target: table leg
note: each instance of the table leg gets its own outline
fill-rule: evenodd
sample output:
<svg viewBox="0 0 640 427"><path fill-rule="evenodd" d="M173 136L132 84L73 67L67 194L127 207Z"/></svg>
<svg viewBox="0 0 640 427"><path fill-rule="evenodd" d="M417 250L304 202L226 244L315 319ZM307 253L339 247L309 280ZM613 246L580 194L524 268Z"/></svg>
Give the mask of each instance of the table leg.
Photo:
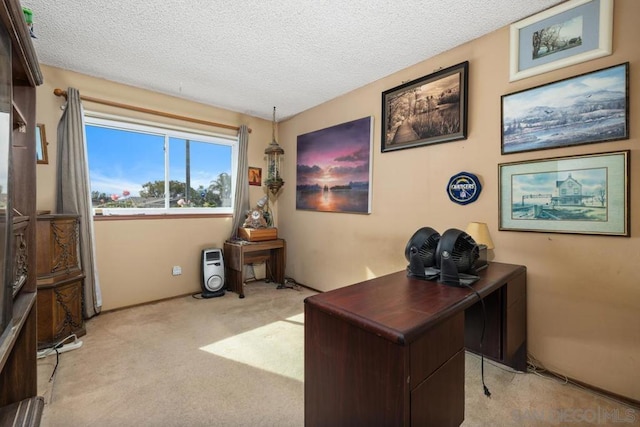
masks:
<svg viewBox="0 0 640 427"><path fill-rule="evenodd" d="M242 271L238 271L227 267L226 271L227 279L226 277L227 286L228 290L239 294L239 298L245 298L243 287L243 278Z"/></svg>

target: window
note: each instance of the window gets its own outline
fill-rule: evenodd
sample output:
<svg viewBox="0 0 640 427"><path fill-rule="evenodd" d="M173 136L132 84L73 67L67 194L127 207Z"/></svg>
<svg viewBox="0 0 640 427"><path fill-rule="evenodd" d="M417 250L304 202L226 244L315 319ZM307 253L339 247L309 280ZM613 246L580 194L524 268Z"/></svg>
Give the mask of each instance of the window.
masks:
<svg viewBox="0 0 640 427"><path fill-rule="evenodd" d="M235 176L234 172L237 162L237 138L224 137L145 124L132 123L88 116L85 120L92 207L105 215L212 213L232 213Z"/></svg>

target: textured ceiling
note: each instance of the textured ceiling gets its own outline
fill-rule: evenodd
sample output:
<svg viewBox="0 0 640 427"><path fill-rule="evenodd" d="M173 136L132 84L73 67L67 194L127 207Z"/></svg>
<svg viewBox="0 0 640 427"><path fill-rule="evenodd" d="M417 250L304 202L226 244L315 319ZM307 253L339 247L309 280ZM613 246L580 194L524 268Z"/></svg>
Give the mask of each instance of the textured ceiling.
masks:
<svg viewBox="0 0 640 427"><path fill-rule="evenodd" d="M273 106L277 106L277 120L284 119L556 4L562 0L230 0L108 0L23 0L22 5L32 9L34 16L35 48L41 63L155 91L271 120Z"/></svg>

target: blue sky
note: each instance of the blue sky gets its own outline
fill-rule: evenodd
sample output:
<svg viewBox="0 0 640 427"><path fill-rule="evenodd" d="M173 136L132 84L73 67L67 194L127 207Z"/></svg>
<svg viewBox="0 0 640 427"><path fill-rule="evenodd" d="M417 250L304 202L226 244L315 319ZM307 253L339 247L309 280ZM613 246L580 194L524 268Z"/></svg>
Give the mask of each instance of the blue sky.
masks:
<svg viewBox="0 0 640 427"><path fill-rule="evenodd" d="M86 128L91 184L91 191L98 191L102 193L122 195L125 190L132 196L138 196L143 184L151 181L164 180L164 136L101 127L87 124ZM190 145L191 187L197 189L200 184L206 188L222 172L231 173L231 147L191 141ZM184 140L170 138L170 179L186 182L186 171L185 147Z"/></svg>

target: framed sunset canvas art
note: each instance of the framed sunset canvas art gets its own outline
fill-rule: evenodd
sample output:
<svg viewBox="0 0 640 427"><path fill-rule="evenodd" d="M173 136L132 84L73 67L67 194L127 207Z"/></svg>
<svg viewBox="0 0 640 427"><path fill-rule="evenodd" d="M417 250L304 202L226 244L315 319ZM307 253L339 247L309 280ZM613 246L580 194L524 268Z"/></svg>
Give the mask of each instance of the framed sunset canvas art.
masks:
<svg viewBox="0 0 640 427"><path fill-rule="evenodd" d="M371 213L371 174L373 117L362 118L298 136L297 145L296 209L317 211L367 214Z"/></svg>

